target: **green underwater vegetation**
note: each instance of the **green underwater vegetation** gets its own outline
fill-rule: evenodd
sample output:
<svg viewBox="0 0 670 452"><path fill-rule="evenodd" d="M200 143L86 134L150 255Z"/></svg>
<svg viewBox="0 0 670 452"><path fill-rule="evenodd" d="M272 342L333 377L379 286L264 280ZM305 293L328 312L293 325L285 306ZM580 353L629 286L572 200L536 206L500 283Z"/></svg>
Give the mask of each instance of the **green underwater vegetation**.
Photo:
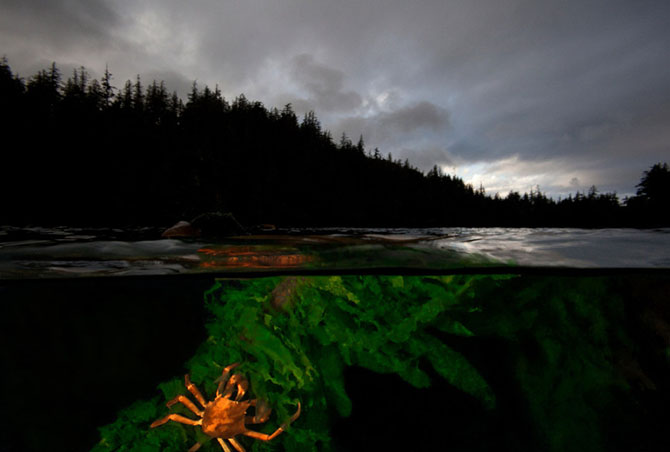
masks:
<svg viewBox="0 0 670 452"><path fill-rule="evenodd" d="M185 367L208 401L215 392L217 379L225 366L234 362L242 363L236 371L250 379L250 397L266 400L273 409L269 422L249 427L269 434L294 413L300 400L303 414L281 435L269 443L238 437L247 450L331 450L330 425L335 416L349 417L353 405L345 389L344 369L352 365L383 374L395 374L417 389L431 386L429 371L479 402L483 412L496 412L505 387L491 380L494 372L477 357L471 357L449 345L448 337L468 341L487 338L504 344L507 380L521 399L515 402L529 414L534 444L545 450L606 450L609 443L604 431L629 423L630 386L616 365L622 352L633 348L624 328L624 303L609 290L609 278L521 277L511 275L387 276L282 276L247 279L219 279L203 296L210 317L207 326L208 337ZM163 404L180 393L188 396L182 374L158 386L162 394L150 400L139 401L119 413L117 421L100 429L101 439L93 451L184 451L199 441L203 450L220 450L220 446L197 428L172 422L152 430L148 424L169 413ZM193 414L178 404L169 410L193 418Z"/></svg>

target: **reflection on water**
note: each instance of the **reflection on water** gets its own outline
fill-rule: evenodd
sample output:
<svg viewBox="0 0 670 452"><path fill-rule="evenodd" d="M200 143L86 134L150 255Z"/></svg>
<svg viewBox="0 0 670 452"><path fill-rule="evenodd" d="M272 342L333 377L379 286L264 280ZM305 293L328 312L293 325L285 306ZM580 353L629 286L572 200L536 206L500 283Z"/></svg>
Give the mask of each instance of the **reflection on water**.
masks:
<svg viewBox="0 0 670 452"><path fill-rule="evenodd" d="M200 267L213 270L240 269L248 268L255 269L284 269L297 268L314 260L314 256L302 255L298 249L279 247L275 249L265 247L243 246L225 246L221 248L208 247L199 249L197 252L202 254Z"/></svg>
<svg viewBox="0 0 670 452"><path fill-rule="evenodd" d="M453 249L465 254L479 253L494 260L511 261L518 265L531 267L540 266L555 266L585 268L599 267L603 268L656 267L670 268L670 229L643 230L629 229L528 229L481 228L477 229L463 229L453 236L433 242L435 246L444 249Z"/></svg>

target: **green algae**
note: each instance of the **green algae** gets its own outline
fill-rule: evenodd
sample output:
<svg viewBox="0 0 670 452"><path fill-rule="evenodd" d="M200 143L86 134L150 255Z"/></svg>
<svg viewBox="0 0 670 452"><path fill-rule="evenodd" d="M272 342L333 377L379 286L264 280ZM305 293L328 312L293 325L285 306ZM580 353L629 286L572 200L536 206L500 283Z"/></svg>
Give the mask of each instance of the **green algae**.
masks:
<svg viewBox="0 0 670 452"><path fill-rule="evenodd" d="M546 450L603 450L607 447L602 412L612 412L618 398L626 398L629 387L614 365L617 351L630 346L620 325L624 324L622 302L611 295L606 278L522 278L505 275L397 276L340 276L268 277L244 280L219 280L203 296L211 317L207 325L208 337L185 367L193 380L207 396L213 394L223 367L233 362L242 363L237 370L249 378L252 397L267 400L274 410L269 422L251 428L270 434L295 411L298 401L302 402L302 416L284 433L268 444L245 438L239 440L250 450L330 450L330 427L333 416L349 416L353 405L345 389L344 370L349 366L358 366L383 374L396 374L416 388L427 388L431 383L427 367L456 388L478 400L485 413L498 410L497 396L490 381L491 369L485 369L448 344L445 338L491 338L505 343L515 388L531 419L536 444ZM186 450L197 441L203 444L202 450L221 450L197 428L171 422L157 429L149 429L150 422L169 413L163 404L178 394L187 394L182 375L159 385L162 395L133 405L120 413L116 422L100 429L102 438L95 451L118 450L131 451ZM171 410L192 417L191 413L177 405ZM628 418L623 413L614 421L623 424Z"/></svg>
<svg viewBox="0 0 670 452"><path fill-rule="evenodd" d="M483 311L470 320L472 329L478 336L489 335L506 339L514 352L511 357L515 370L514 376L523 394L542 448L549 450L612 450L612 444L608 444L605 432L626 427L630 418L624 413L617 413L618 418L609 425L603 424L606 414L615 411L628 400L629 385L616 367L617 354L631 346L624 329L626 323L622 300L609 287L611 281L605 278L527 278L516 280L497 293L497 303L490 294L480 293Z"/></svg>

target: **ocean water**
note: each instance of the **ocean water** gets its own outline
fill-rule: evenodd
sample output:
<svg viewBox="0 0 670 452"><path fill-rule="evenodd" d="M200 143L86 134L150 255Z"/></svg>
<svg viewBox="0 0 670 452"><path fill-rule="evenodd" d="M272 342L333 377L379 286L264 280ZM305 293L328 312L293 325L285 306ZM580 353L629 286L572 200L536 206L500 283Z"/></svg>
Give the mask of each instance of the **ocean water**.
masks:
<svg viewBox="0 0 670 452"><path fill-rule="evenodd" d="M670 450L666 432L670 399L670 230L486 229L371 229L285 230L269 236L248 236L216 240L164 240L157 229L125 230L0 227L0 358L2 362L0 451L187 450L198 442L201 450L223 450L198 427L171 422L152 429L150 423L173 412L193 419L197 416L178 404L169 409L164 404L180 393L194 399L183 385L186 372L210 401L224 366L239 361L237 371L250 382L245 399L262 399L274 409L267 421L247 428L270 434L301 406L301 414L286 431L268 443L242 436L236 438L248 450L319 450L358 451L383 448L390 450Z"/></svg>

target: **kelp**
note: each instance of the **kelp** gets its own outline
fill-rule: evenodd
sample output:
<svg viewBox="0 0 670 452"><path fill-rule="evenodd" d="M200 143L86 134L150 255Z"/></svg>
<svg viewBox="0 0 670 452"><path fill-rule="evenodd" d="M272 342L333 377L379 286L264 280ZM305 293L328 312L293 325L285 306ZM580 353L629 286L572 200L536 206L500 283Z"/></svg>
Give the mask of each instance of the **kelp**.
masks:
<svg viewBox="0 0 670 452"><path fill-rule="evenodd" d="M596 451L604 445L598 415L612 406L612 394L628 390L626 382L613 368L615 350L627 345L625 333L613 326L623 322L622 303L608 294L605 279L535 278L532 282L508 275L396 276L301 276L219 280L203 296L210 318L207 327L208 337L186 366L193 382L207 395L213 395L223 367L234 362L242 363L237 370L249 378L251 397L266 400L274 410L268 423L249 427L270 434L295 411L298 400L302 405L302 415L286 432L269 443L238 437L248 450L330 450L329 430L333 416L349 416L353 405L345 389L344 370L349 366L359 366L380 373L395 374L416 388L430 387L429 370L479 402L485 411L496 411L497 396L479 368L461 352L448 345L444 338L492 338L506 343L514 379L530 413L540 447L549 450L579 449ZM162 404L179 394L187 394L182 375L159 385L162 396L136 403L121 412L116 422L100 429L102 438L95 451L119 450L123 451L186 450L197 441L203 444L203 450L221 450L199 428L171 422L157 429L149 429L149 423L169 412ZM177 405L171 410L192 417L192 413Z"/></svg>

